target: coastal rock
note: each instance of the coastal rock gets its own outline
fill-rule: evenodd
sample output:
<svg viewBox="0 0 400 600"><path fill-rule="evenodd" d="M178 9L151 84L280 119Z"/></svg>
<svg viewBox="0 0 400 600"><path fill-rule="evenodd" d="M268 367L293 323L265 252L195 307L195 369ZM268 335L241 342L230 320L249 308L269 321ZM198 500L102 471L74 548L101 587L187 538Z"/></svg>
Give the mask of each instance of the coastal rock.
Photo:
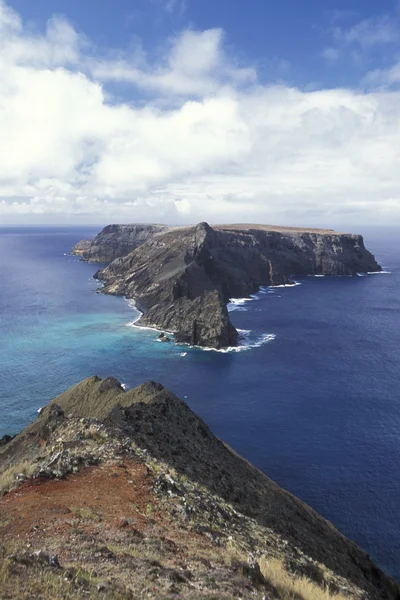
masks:
<svg viewBox="0 0 400 600"><path fill-rule="evenodd" d="M116 258L124 256L155 235L159 233L167 231L168 227L162 225L144 224L130 224L128 225L108 225L92 240L82 240L76 244L72 250L72 254L79 256L84 260L89 262L108 263Z"/></svg>
<svg viewBox="0 0 400 600"><path fill-rule="evenodd" d="M7 444L13 439L11 435L6 434L1 438L0 439L0 447L5 445Z"/></svg>
<svg viewBox="0 0 400 600"><path fill-rule="evenodd" d="M260 226L229 225L212 227L203 222L194 227L171 228L152 237L127 255L116 259L95 275L104 285L102 292L134 298L137 307L143 314L137 324L173 332L177 342L219 349L237 345L238 333L231 323L226 306L230 298L246 297L258 291L261 286L291 284L295 275L354 275L358 272L377 271L381 269L371 254L365 249L362 236L336 233L330 230L309 230Z"/></svg>
<svg viewBox="0 0 400 600"><path fill-rule="evenodd" d="M170 342L171 340L171 338L166 335L164 334L166 333L161 333L158 337L157 339L161 342Z"/></svg>

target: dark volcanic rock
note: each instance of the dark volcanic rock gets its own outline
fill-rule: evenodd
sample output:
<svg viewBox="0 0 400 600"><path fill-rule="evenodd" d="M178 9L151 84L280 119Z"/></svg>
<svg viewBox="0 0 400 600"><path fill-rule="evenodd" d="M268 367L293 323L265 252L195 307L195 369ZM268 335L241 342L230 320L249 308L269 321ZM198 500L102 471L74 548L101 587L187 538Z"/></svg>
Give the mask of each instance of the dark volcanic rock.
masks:
<svg viewBox="0 0 400 600"><path fill-rule="evenodd" d="M327 230L311 230L270 228L261 226L220 226L213 229L206 223L201 223L195 227L174 228L152 237L128 255L117 259L96 275L105 285L102 292L134 298L138 309L144 313L138 323L174 333L176 341L220 349L238 344L238 334L230 322L226 306L230 298L247 296L255 292L263 285L276 285L292 283L291 276L303 274L354 275L358 272L375 271L381 270L373 256L365 249L362 237L358 235L340 234Z"/></svg>
<svg viewBox="0 0 400 600"><path fill-rule="evenodd" d="M13 439L11 435L6 434L1 438L0 439L0 446L3 446L7 444Z"/></svg>
<svg viewBox="0 0 400 600"><path fill-rule="evenodd" d="M155 235L161 232L167 231L168 227L162 225L142 224L131 224L127 225L108 225L96 236L94 240L82 240L75 245L72 251L72 254L79 256L84 260L91 262L108 263L118 257L124 256Z"/></svg>

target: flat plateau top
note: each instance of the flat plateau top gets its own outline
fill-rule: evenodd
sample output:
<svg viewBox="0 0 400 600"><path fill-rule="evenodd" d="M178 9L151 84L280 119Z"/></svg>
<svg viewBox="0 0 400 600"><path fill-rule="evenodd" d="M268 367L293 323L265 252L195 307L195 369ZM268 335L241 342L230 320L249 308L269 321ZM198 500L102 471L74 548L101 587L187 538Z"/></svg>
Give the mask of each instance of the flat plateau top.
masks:
<svg viewBox="0 0 400 600"><path fill-rule="evenodd" d="M280 226L261 224L247 224L240 223L238 224L220 224L212 225L213 229L234 230L249 230L253 229L260 230L293 233L311 233L326 234L326 235L339 233L332 229L318 228L306 228L300 227Z"/></svg>
<svg viewBox="0 0 400 600"><path fill-rule="evenodd" d="M311 233L323 235L337 235L348 234L348 232L337 231L333 229L323 228L298 227L288 226L281 226L266 224L236 223L231 224L210 224L211 227L216 230L243 231L256 230L269 231L292 234L299 233ZM166 229L155 234L156 236L161 235L169 231L181 231L190 230L198 224L188 224L186 225L161 225L166 228ZM134 226L138 224L130 224ZM153 226L155 224L147 224ZM125 225L119 225L123 227Z"/></svg>

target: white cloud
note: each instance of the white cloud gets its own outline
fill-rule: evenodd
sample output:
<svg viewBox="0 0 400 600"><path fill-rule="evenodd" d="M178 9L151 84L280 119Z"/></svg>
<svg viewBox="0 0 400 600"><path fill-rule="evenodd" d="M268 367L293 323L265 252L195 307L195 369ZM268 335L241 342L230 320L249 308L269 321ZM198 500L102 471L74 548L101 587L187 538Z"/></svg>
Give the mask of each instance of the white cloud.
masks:
<svg viewBox="0 0 400 600"><path fill-rule="evenodd" d="M400 216L400 93L360 92L349 90L322 90L308 93L291 87L262 85L249 75L255 72L237 66L225 50L222 30L184 31L171 42L165 60L149 66L141 58L134 68L123 55L121 65L135 71L134 82L150 94L148 103L108 102L109 95L99 68L110 68L110 61L89 70L95 62L83 40L64 19L51 20L44 35L34 37L27 33L17 15L0 2L1 51L0 56L0 128L3 142L0 146L0 220L11 222L122 221L194 222L199 221L255 221L330 225L339 222L391 222Z"/></svg>
<svg viewBox="0 0 400 600"><path fill-rule="evenodd" d="M399 37L399 26L398 19L390 15L384 15L376 18L365 19L353 26L347 29L337 28L334 32L338 41L350 44L356 43L365 48L383 44L389 44L398 43Z"/></svg>
<svg viewBox="0 0 400 600"><path fill-rule="evenodd" d="M332 17L332 27L328 33L331 39L330 45L323 50L322 55L328 62L334 62L341 58L349 59L356 64L361 65L366 57L376 56L377 52L381 51L387 47L395 47L399 45L400 37L400 19L397 13L389 13L361 20L352 25L337 25L341 21L346 20L356 16L355 13L347 15L347 19L339 18L335 12ZM340 16L342 11L338 11Z"/></svg>
<svg viewBox="0 0 400 600"><path fill-rule="evenodd" d="M388 88L394 86L398 86L400 83L400 62L398 62L386 69L376 69L368 73L364 78L363 82L367 87Z"/></svg>
<svg viewBox="0 0 400 600"><path fill-rule="evenodd" d="M228 83L239 85L256 79L255 69L238 67L228 60L223 47L223 31L219 29L211 29L201 32L190 30L185 30L178 36L169 41L165 51L166 57L160 64L152 65L147 64L143 52L137 52L130 56L114 60L90 61L91 70L94 76L103 82L112 81L126 82L134 85L138 88L171 96L178 95L190 95L202 97L206 94L211 94L216 92Z"/></svg>
<svg viewBox="0 0 400 600"><path fill-rule="evenodd" d="M181 16L183 15L186 9L186 0L162 0L164 4L165 9L169 12L172 13L172 12L176 12Z"/></svg>

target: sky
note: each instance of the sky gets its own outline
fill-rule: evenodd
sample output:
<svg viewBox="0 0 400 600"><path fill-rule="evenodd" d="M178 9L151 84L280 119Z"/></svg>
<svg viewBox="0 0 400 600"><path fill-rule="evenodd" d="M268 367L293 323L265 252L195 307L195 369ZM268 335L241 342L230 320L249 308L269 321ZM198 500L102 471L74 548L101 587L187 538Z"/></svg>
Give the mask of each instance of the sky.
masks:
<svg viewBox="0 0 400 600"><path fill-rule="evenodd" d="M237 222L356 228L368 225L400 225L400 2L390 0L109 0L0 0L0 224L104 224L112 222L208 223Z"/></svg>

